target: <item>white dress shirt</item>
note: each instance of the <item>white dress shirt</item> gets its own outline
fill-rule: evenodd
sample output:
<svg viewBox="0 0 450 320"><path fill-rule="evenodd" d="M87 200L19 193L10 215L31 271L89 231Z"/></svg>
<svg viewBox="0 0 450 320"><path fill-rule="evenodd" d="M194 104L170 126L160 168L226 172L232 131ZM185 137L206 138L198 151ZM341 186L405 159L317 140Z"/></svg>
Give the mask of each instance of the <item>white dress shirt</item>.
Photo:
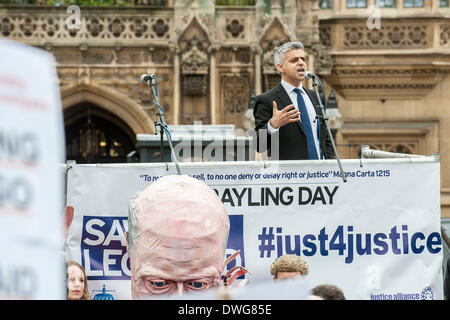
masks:
<svg viewBox="0 0 450 320"><path fill-rule="evenodd" d="M319 145L319 141L317 135L317 122L315 117L316 115L315 109L313 105L308 96L304 90L301 83L299 87L300 90L307 109L309 120L310 121L317 152L320 150ZM283 87L288 94L295 108L298 110L297 94L294 90L296 87L288 83L282 78L281 83ZM271 134L276 133L280 128L273 128L269 121L267 124L268 129L268 133ZM320 160L320 155L318 157ZM301 118L300 121L301 123Z"/></svg>

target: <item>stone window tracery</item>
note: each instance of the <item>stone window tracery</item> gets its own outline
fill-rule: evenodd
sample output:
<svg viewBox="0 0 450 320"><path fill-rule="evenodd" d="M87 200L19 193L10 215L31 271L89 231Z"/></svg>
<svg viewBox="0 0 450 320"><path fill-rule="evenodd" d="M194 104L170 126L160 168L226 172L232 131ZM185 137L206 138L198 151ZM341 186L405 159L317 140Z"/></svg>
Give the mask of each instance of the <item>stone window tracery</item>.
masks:
<svg viewBox="0 0 450 320"><path fill-rule="evenodd" d="M243 19L227 19L226 23L227 23L225 28L226 32L226 35L228 39L242 39L245 35L243 31L244 31L244 23Z"/></svg>
<svg viewBox="0 0 450 320"><path fill-rule="evenodd" d="M380 29L369 29L364 25L344 26L344 47L347 49L374 48L422 48L427 46L427 39L428 25L406 24L391 24L383 23Z"/></svg>

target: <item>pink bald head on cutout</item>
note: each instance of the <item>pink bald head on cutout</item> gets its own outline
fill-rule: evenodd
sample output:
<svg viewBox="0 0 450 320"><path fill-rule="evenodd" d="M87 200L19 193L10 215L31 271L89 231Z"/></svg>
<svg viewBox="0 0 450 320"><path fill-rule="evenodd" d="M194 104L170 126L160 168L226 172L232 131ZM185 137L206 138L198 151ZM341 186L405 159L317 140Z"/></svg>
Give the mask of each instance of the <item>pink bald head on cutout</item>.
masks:
<svg viewBox="0 0 450 320"><path fill-rule="evenodd" d="M132 276L132 298L142 298L148 295L203 290L210 287L218 285L221 276L220 272L224 262L225 249L229 228L229 219L222 203L214 191L204 183L186 175L173 175L162 177L154 182L137 196L134 200L134 209L130 207L129 228L129 248Z"/></svg>

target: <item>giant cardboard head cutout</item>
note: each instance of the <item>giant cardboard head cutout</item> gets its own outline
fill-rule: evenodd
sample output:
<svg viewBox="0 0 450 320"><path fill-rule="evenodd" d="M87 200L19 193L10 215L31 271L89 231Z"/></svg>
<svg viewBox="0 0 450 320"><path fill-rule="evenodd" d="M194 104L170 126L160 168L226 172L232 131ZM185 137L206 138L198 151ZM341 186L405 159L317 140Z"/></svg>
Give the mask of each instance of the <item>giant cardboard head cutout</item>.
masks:
<svg viewBox="0 0 450 320"><path fill-rule="evenodd" d="M219 285L222 271L229 228L229 219L222 203L214 191L203 182L185 175L162 176L130 201L129 217L128 246L132 276L131 283L132 295L134 299L143 298L156 294L180 294L187 292L199 291Z"/></svg>

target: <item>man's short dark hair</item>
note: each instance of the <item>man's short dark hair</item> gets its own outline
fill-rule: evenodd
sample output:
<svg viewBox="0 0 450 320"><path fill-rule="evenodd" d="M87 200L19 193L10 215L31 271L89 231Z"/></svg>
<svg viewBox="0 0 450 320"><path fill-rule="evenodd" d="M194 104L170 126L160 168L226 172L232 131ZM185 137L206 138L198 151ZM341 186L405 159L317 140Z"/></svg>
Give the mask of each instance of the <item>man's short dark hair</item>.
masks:
<svg viewBox="0 0 450 320"><path fill-rule="evenodd" d="M313 288L312 290L312 294L319 297L323 298L325 300L346 300L342 290L336 286L334 285L329 285L325 284L323 285L319 285Z"/></svg>

